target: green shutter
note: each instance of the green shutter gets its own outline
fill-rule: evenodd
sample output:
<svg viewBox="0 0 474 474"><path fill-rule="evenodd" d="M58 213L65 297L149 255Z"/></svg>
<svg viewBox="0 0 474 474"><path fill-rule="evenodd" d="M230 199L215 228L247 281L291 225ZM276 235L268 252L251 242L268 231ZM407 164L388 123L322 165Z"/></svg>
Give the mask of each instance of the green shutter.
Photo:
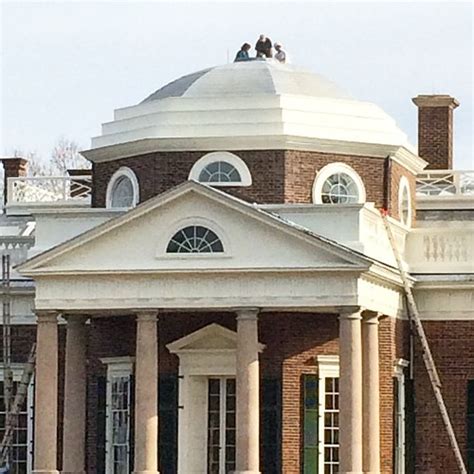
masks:
<svg viewBox="0 0 474 474"><path fill-rule="evenodd" d="M306 374L303 377L303 388L302 386L303 395L303 474L318 474L318 414L318 379L316 375Z"/></svg>
<svg viewBox="0 0 474 474"><path fill-rule="evenodd" d="M468 471L470 474L474 473L474 380L469 380L467 386L467 457Z"/></svg>

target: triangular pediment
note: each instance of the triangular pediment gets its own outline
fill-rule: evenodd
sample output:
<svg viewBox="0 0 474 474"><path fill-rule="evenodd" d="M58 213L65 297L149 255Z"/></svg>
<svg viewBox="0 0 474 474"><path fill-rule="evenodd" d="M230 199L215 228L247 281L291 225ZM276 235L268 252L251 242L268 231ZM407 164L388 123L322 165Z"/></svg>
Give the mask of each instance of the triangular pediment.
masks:
<svg viewBox="0 0 474 474"><path fill-rule="evenodd" d="M172 353L194 352L211 351L235 351L237 346L237 333L216 323L212 323L167 345L168 350ZM261 352L264 348L264 344L259 344Z"/></svg>
<svg viewBox="0 0 474 474"><path fill-rule="evenodd" d="M19 271L25 275L37 277L41 275L99 273L111 274L176 272L183 271L240 271L325 269L362 271L370 267L370 262L363 256L341 245L307 231L225 193L193 182L188 182L144 203L123 215L106 222L66 242L31 259L20 266ZM165 251L173 234L181 228L193 224L211 228L222 240L225 252L218 254L170 254Z"/></svg>

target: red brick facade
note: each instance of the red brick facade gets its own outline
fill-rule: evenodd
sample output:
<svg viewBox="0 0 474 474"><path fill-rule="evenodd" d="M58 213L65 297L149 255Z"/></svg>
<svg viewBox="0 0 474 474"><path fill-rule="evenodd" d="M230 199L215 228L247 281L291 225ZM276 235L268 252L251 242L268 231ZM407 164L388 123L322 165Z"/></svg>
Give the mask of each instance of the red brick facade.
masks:
<svg viewBox="0 0 474 474"><path fill-rule="evenodd" d="M412 100L418 107L418 154L429 163L428 169L452 169L453 165L453 110L460 104L453 98L446 95L420 95Z"/></svg>
<svg viewBox="0 0 474 474"><path fill-rule="evenodd" d="M249 201L263 204L282 203L312 203L312 193L314 181L318 171L327 164L338 162L344 163L352 167L361 177L366 190L366 201L375 203L377 209L386 206L394 217L398 219L398 188L401 175L406 176L410 183L414 208L415 177L412 173L397 163L392 161L390 171L387 167L385 158L323 153L304 151L262 150L264 151L235 151L237 155L245 161L252 176L252 185L248 187L225 187L225 191ZM159 152L150 154L95 164L93 170L93 207L105 207L107 185L113 174L123 165L135 171L140 187L140 201L144 201L186 181L193 165L208 152Z"/></svg>

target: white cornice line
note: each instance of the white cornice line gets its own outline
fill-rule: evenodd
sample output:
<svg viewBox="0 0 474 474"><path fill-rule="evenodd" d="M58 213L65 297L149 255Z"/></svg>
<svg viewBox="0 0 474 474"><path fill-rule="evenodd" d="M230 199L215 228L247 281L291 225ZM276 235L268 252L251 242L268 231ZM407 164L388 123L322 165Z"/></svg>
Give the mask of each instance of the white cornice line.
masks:
<svg viewBox="0 0 474 474"><path fill-rule="evenodd" d="M81 151L81 154L91 161L98 163L129 157L138 156L147 153L165 151L169 152L190 151L200 151L205 152L219 150L233 151L250 150L286 150L311 151L325 153L335 153L376 158L384 158L389 155L398 162L417 174L428 164L414 153L403 146L390 144L381 144L322 139L308 137L288 135L260 135L254 136L183 138L147 138L129 142Z"/></svg>

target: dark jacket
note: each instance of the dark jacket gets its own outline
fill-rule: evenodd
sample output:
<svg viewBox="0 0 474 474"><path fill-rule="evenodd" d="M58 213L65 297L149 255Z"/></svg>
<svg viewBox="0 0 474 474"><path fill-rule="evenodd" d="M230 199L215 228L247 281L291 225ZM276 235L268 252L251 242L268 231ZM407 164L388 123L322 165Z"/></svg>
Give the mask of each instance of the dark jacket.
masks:
<svg viewBox="0 0 474 474"><path fill-rule="evenodd" d="M249 56L248 51L244 50L239 50L236 55L234 62L246 61L250 59Z"/></svg>
<svg viewBox="0 0 474 474"><path fill-rule="evenodd" d="M261 57L265 56L269 58L273 56L271 51L272 47L272 43L270 39L266 37L265 41L258 40L255 46L255 50L257 51L257 57Z"/></svg>

